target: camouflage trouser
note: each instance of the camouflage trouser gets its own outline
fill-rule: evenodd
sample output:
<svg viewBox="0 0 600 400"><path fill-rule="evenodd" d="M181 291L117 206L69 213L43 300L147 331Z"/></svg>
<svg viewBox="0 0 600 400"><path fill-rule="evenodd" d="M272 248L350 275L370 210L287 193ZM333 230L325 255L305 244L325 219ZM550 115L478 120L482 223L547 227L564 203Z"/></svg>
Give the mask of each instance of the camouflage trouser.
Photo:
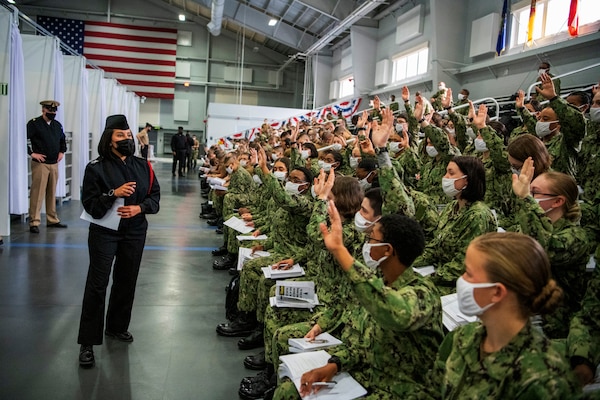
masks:
<svg viewBox="0 0 600 400"><path fill-rule="evenodd" d="M269 305L269 299L272 287L276 284L276 280L269 279L264 277L264 275L260 277L257 289L257 310L262 310L262 312L257 312L257 320L260 322L264 322L265 318L265 311ZM276 261L277 262L287 257L283 257Z"/></svg>
<svg viewBox="0 0 600 400"><path fill-rule="evenodd" d="M238 302L238 309L241 311L257 311L257 316L262 319L263 310L268 303L268 298L266 304L260 304L261 308L256 307L258 304L257 299L258 289L260 280L265 278L261 269L261 268L266 267L282 259L280 255L274 254L268 257L263 257L246 261L240 273L240 290Z"/></svg>
<svg viewBox="0 0 600 400"><path fill-rule="evenodd" d="M264 323L265 353L265 359L269 362L273 363L273 339L276 331L284 326L302 322L308 322L314 314L310 310L293 308L280 308L267 306L265 314ZM271 291L273 292L272 295L274 295L274 286Z"/></svg>
<svg viewBox="0 0 600 400"><path fill-rule="evenodd" d="M289 353L288 339L293 338L302 338L309 332L312 327L309 322L302 322L294 324L287 325L277 329L272 338L271 357L276 370L279 365L279 356L284 355Z"/></svg>

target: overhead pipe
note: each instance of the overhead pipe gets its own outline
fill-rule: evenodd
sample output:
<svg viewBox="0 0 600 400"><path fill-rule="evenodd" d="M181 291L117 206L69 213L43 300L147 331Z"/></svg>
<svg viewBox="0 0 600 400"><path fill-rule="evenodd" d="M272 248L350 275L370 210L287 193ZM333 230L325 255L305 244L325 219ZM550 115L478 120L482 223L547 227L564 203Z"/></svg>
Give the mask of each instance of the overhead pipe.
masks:
<svg viewBox="0 0 600 400"><path fill-rule="evenodd" d="M210 33L214 36L219 36L221 32L221 27L222 23L224 6L225 0L212 0L211 17L211 21L207 24L207 28Z"/></svg>

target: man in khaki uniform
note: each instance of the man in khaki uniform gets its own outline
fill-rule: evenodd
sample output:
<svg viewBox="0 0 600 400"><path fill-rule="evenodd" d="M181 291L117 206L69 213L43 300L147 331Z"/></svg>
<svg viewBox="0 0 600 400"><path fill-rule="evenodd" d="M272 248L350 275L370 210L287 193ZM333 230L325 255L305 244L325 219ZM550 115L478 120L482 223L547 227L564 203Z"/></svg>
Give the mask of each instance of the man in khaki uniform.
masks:
<svg viewBox="0 0 600 400"><path fill-rule="evenodd" d="M61 123L55 120L57 107L61 104L54 100L46 100L41 102L42 108L42 115L29 121L27 125L27 137L31 144L28 148L28 153L31 157L31 165L32 179L30 193L29 222L31 233L39 234L39 227L41 220L40 214L42 203L45 197L47 220L47 228L64 228L68 226L61 224L56 211L55 194L58 177L58 163L62 160L67 149L65 137Z"/></svg>

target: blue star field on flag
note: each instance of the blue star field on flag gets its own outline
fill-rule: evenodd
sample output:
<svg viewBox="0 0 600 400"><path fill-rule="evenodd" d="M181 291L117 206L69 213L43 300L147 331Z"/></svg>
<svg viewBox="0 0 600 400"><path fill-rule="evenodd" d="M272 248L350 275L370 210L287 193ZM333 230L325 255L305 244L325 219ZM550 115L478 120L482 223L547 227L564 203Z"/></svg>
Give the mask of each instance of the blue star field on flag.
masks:
<svg viewBox="0 0 600 400"><path fill-rule="evenodd" d="M79 55L83 54L85 22L80 20L38 16L37 19L37 23L53 35L58 37L63 42L76 51ZM68 52L63 51L64 54L68 54Z"/></svg>

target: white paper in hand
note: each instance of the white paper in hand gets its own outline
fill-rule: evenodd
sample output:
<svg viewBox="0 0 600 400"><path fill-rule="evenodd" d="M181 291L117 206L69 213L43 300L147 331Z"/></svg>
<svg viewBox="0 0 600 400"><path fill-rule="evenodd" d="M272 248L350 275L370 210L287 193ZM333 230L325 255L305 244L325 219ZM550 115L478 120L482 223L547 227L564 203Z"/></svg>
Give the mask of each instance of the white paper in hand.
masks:
<svg viewBox="0 0 600 400"><path fill-rule="evenodd" d="M80 217L81 219L104 227L117 231L118 229L121 218L118 214L117 211L118 208L124 206L124 198L117 198L114 202L112 207L106 213L102 218L98 219L94 218L88 213L84 209Z"/></svg>

